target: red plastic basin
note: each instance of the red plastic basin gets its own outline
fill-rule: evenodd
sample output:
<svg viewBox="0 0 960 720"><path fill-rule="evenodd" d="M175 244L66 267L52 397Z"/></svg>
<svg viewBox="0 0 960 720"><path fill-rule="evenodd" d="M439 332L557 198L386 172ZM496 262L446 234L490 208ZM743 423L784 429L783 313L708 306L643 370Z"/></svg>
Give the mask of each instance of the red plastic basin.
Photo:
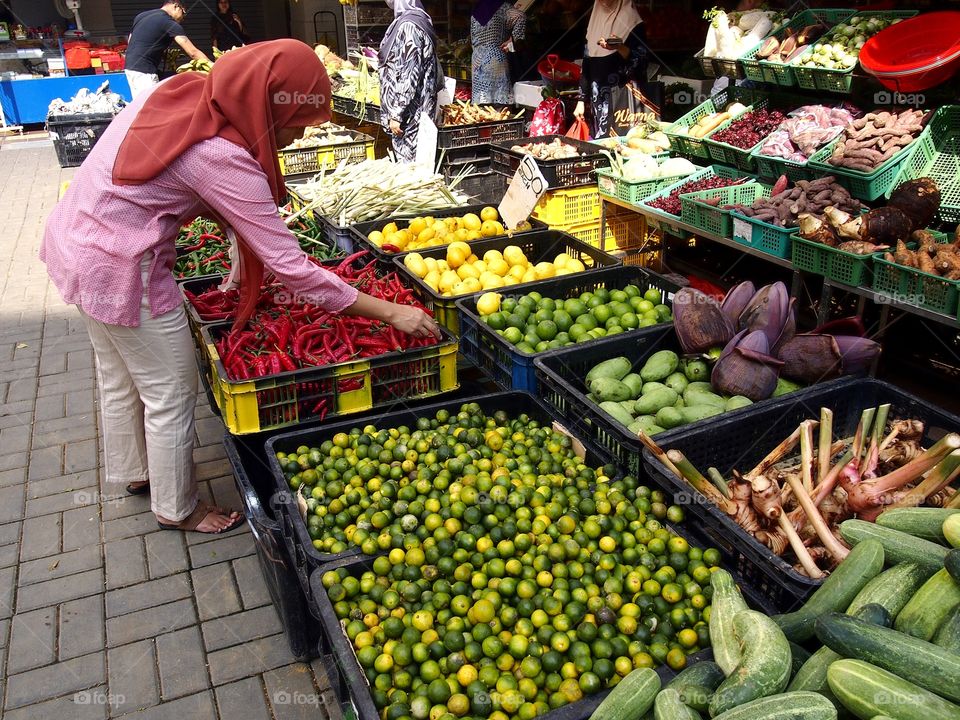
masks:
<svg viewBox="0 0 960 720"><path fill-rule="evenodd" d="M918 92L935 86L948 80L960 66L960 11L940 11L920 15L900 22L876 34L863 45L859 57L860 64L866 72L874 76L887 88L899 92Z"/></svg>

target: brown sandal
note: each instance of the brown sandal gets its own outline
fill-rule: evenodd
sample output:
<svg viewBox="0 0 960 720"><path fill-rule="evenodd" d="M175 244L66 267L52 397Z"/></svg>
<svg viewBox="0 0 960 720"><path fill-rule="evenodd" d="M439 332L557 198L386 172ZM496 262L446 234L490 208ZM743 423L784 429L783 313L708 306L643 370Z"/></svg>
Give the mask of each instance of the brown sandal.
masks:
<svg viewBox="0 0 960 720"><path fill-rule="evenodd" d="M238 517L229 525L222 529L214 531L207 531L197 530L198 527L209 514L214 513L229 517L229 512L223 509L213 505L205 505L199 502L191 514L178 523L163 523L158 520L158 526L164 530L192 531L207 534L222 534L230 531L236 528L242 524L244 519L242 514Z"/></svg>

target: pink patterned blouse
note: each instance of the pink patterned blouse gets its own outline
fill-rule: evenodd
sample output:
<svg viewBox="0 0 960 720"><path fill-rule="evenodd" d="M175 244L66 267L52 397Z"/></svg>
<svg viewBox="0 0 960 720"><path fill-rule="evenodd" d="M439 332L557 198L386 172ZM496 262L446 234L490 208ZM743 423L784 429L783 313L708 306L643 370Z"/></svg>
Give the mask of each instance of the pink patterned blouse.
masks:
<svg viewBox="0 0 960 720"><path fill-rule="evenodd" d="M249 151L218 136L195 144L158 176L145 184L120 186L112 184L112 168L123 138L149 93L144 93L114 119L76 174L64 196L49 216L39 255L65 302L78 305L88 316L108 324L138 327L140 302L146 291L153 318L164 314L183 302L172 273L175 257L175 239L181 226L207 211L213 211L231 225L270 270L292 291L308 297L329 311L341 311L355 302L358 291L310 261L280 218L265 174ZM139 265L145 254L153 254L147 289L143 287Z"/></svg>

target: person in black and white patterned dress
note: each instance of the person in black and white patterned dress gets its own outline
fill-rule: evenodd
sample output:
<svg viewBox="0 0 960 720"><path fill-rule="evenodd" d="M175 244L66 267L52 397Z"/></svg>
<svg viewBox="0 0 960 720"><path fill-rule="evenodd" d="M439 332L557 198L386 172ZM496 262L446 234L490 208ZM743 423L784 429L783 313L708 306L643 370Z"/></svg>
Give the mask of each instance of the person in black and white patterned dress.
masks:
<svg viewBox="0 0 960 720"><path fill-rule="evenodd" d="M472 70L472 101L477 104L512 104L514 97L506 49L512 41L522 40L525 36L526 20L525 14L502 0L476 0L471 18Z"/></svg>
<svg viewBox="0 0 960 720"><path fill-rule="evenodd" d="M393 9L395 18L386 33L379 50L379 67L381 98L381 122L385 130L391 135L394 152L399 162L410 163L415 161L420 119L424 112L435 119L437 111L437 96L443 85L443 77L436 54L436 36L432 22L419 0L387 0L387 5Z"/></svg>

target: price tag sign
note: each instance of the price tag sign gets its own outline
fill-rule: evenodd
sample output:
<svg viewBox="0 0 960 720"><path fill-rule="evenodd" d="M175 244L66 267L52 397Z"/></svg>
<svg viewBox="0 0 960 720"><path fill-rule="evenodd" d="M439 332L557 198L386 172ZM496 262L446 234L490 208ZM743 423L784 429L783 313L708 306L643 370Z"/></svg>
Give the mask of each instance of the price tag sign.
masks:
<svg viewBox="0 0 960 720"><path fill-rule="evenodd" d="M752 230L753 226L749 223L741 219L734 217L732 219L733 223L733 237L739 241L749 245L752 244Z"/></svg>
<svg viewBox="0 0 960 720"><path fill-rule="evenodd" d="M427 113L421 113L417 138L417 144L415 160L419 164L423 164L433 168L436 160L438 137L438 129L436 125Z"/></svg>
<svg viewBox="0 0 960 720"><path fill-rule="evenodd" d="M547 189L547 183L535 161L530 155L524 155L516 172L498 209L508 229L514 229L529 218L540 199L545 193Z"/></svg>

